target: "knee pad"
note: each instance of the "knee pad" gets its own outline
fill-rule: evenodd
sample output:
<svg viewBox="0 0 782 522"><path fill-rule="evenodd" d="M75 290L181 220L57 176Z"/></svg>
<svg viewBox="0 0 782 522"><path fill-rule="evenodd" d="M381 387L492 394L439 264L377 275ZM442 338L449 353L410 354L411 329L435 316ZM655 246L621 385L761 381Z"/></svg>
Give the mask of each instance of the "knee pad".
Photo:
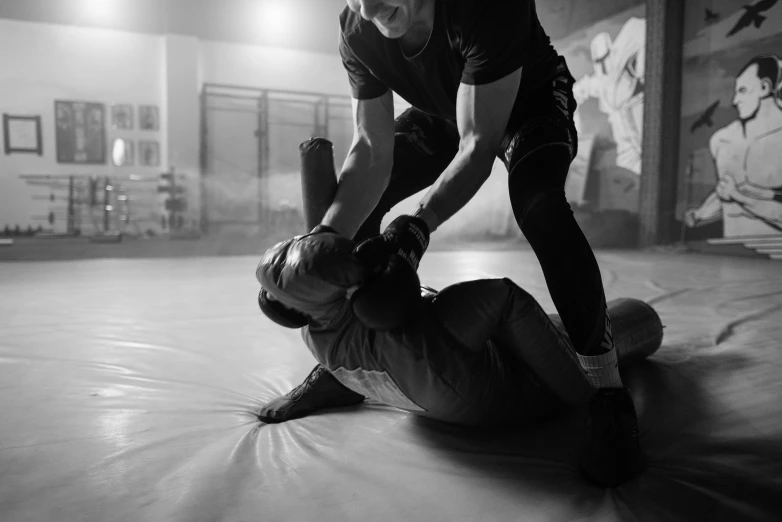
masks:
<svg viewBox="0 0 782 522"><path fill-rule="evenodd" d="M416 109L408 109L395 120L394 170L392 174L392 181L401 176L408 176L412 173L427 186L434 182L451 161L458 149L460 139L457 127L450 121L428 115Z"/></svg>
<svg viewBox="0 0 782 522"><path fill-rule="evenodd" d="M410 108L403 112L395 121L396 144L405 147L409 147L419 155L423 157L433 156L442 152L452 150L457 151L460 137L456 125L445 119L432 116L414 108Z"/></svg>

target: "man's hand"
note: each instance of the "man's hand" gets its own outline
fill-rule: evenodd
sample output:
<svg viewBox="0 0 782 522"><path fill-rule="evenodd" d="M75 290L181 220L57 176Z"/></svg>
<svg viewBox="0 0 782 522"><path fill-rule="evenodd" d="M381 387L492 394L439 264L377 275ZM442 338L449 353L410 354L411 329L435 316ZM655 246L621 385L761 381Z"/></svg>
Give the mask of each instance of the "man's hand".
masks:
<svg viewBox="0 0 782 522"><path fill-rule="evenodd" d="M692 209L687 209L684 215L684 219L685 225L689 228L693 228L697 226L700 220L698 214L698 208L690 208Z"/></svg>
<svg viewBox="0 0 782 522"><path fill-rule="evenodd" d="M716 188L717 194L722 201L731 201L735 199L736 192L738 191L735 178L732 175L728 174L721 178Z"/></svg>
<svg viewBox="0 0 782 522"><path fill-rule="evenodd" d="M357 245L355 252L356 257L369 266L371 270L379 270L383 268L392 254L397 254L407 261L413 269L417 271L421 259L429 244L430 232L425 221L417 217L406 215L402 215L392 221L382 234L368 238Z"/></svg>

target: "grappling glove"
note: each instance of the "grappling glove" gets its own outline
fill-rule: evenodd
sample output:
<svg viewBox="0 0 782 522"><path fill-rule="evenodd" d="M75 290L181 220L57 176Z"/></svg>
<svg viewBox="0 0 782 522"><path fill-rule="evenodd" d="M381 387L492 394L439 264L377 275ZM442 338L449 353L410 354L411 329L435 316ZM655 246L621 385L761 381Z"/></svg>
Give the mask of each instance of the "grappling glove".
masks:
<svg viewBox="0 0 782 522"><path fill-rule="evenodd" d="M423 219L408 215L402 215L393 220L382 234L368 238L357 245L355 249L355 255L367 265L376 269L382 269L388 261L392 254L396 254L406 261L417 272L421 259L429 244L430 234L427 224Z"/></svg>

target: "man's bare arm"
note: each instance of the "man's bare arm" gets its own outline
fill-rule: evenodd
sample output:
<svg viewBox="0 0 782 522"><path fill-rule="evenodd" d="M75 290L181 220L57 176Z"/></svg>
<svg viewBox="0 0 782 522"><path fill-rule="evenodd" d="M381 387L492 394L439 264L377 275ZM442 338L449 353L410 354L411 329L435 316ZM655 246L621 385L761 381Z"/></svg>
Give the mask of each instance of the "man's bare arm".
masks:
<svg viewBox="0 0 782 522"><path fill-rule="evenodd" d="M690 216L688 226L692 227L701 224L705 224L718 220L722 215L722 202L716 192L710 193L699 206L693 209L689 209L686 213Z"/></svg>
<svg viewBox="0 0 782 522"><path fill-rule="evenodd" d="M764 188L746 184L736 186L737 190L733 194L733 200L740 204L743 209L749 213L773 226L782 230L782 202L775 200L776 192L772 189Z"/></svg>
<svg viewBox="0 0 782 522"><path fill-rule="evenodd" d="M521 76L521 68L494 83L482 85L470 85L461 83L457 95L457 123L460 135L460 142L458 151L449 165L433 185L421 202L421 210L416 214L426 221L431 232L461 209L472 199L491 173L492 167L501 143L519 87Z"/></svg>
<svg viewBox="0 0 782 522"><path fill-rule="evenodd" d="M335 200L326 213L321 222L347 237L353 237L370 213L374 210L389 182L393 163L394 133L394 117L393 96L390 90L383 95L371 100L353 100L354 135L352 144L342 168Z"/></svg>

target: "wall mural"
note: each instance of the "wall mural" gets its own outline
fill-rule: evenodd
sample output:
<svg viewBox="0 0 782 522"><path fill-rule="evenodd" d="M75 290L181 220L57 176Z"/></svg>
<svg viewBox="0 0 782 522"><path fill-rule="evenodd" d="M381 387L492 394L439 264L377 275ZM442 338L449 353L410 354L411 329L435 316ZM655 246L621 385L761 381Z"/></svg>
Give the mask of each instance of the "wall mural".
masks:
<svg viewBox="0 0 782 522"><path fill-rule="evenodd" d="M592 25L554 43L559 52L564 56L575 79L574 96L578 104L575 121L579 134L579 155L571 167L566 191L571 202L595 211L620 210L638 213L638 190L640 185L645 62L645 38L646 34L645 3L640 0L635 7Z"/></svg>
<svg viewBox="0 0 782 522"><path fill-rule="evenodd" d="M762 0L741 6L727 0L706 2L702 0L688 5L684 54L680 168L678 217L682 222L685 239L692 241L704 240L711 245L734 245L782 260L782 5L775 0Z"/></svg>
<svg viewBox="0 0 782 522"><path fill-rule="evenodd" d="M565 57L576 82L573 88L578 107L574 117L579 134L579 152L571 166L566 186L566 194L576 213L576 218L593 246L631 246L637 235L642 148L645 71L645 41L646 37L645 2L639 1L634 7L598 22L554 43L559 52Z"/></svg>
<svg viewBox="0 0 782 522"><path fill-rule="evenodd" d="M592 40L590 46L590 55L594 68L593 72L579 77L574 86L574 95L580 106L590 98L597 99L599 110L606 115L616 146L616 164L640 176L641 171L641 152L644 88L645 40L646 24L644 19L632 17L624 23L614 40L608 32L600 32ZM575 115L579 127L586 131L580 117L580 110Z"/></svg>

